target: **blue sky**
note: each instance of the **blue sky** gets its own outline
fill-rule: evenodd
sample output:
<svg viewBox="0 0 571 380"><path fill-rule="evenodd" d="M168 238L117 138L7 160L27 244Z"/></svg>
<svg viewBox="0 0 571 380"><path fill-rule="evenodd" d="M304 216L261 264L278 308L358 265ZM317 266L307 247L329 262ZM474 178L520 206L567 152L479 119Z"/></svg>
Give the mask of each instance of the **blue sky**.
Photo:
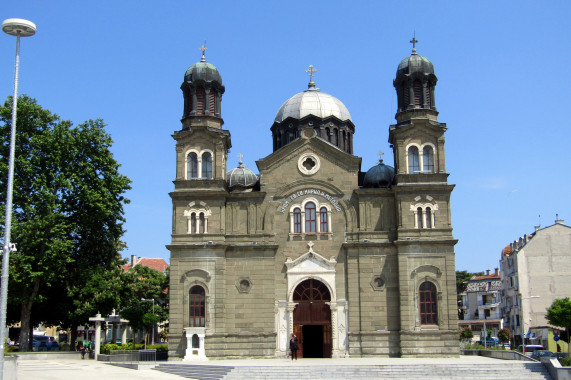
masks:
<svg viewBox="0 0 571 380"><path fill-rule="evenodd" d="M133 180L126 212L126 255L169 258L165 245L170 243L172 181L175 175L174 131L180 129L183 101L180 88L186 68L200 60L200 47L206 39L208 61L218 67L226 87L222 105L224 128L231 132L233 146L229 156L229 167L237 167L239 153L244 154L243 162L257 174L255 161L272 153L270 126L282 102L307 88L308 76L304 71L310 64L317 68L316 86L340 99L349 110L356 127L354 153L362 158L363 172L377 163L379 150L386 152L385 163L393 165L387 135L396 110L396 96L392 84L399 61L411 53L410 39L416 31L418 53L432 60L439 80L435 93L440 122L447 123L446 156L449 183L457 185L452 196L452 213L458 270L480 271L498 266L501 248L541 223L543 227L553 224L556 212L571 225L570 129L565 113L570 107L571 77L567 71L571 56L569 33L571 3L562 1L448 1L192 1L168 0L157 2L136 0L108 1L7 1L0 8L0 19L23 18L37 23L37 35L21 40L20 93L35 97L40 105L77 124L89 118L103 118L115 142L113 150L124 174ZM0 35L0 95L3 100L13 92L15 37Z"/></svg>

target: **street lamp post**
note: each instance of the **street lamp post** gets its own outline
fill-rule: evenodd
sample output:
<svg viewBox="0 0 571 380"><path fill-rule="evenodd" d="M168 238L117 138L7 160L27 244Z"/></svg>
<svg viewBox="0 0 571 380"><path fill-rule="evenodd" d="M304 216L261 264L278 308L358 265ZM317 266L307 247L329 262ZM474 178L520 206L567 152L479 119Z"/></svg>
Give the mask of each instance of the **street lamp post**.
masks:
<svg viewBox="0 0 571 380"><path fill-rule="evenodd" d="M20 37L24 37L33 36L36 31L36 25L29 21L21 19L8 19L3 22L1 27L4 32L17 38L16 43L15 74L12 113L8 176L7 183L7 192L4 239L1 277L0 308L0 380L3 380L4 366L4 357L6 333L7 296L9 269L9 255L10 249L14 245L10 243L11 233L12 200L13 190L14 165L17 109L18 89L19 63L19 53Z"/></svg>
<svg viewBox="0 0 571 380"><path fill-rule="evenodd" d="M521 318L522 338L522 351L523 355L526 355L525 346L525 319L523 311L523 301L526 300L536 298L540 298L540 296L531 296L527 297L521 297L521 303L520 307L521 313Z"/></svg>

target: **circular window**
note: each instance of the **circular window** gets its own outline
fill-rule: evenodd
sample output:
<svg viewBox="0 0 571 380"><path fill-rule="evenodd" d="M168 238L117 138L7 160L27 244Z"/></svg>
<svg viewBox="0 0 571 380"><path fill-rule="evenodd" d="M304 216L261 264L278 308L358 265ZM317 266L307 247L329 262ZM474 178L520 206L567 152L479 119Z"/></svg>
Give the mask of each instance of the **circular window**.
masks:
<svg viewBox="0 0 571 380"><path fill-rule="evenodd" d="M320 160L315 154L311 153L306 153L301 156L298 161L298 168L301 173L308 175L313 175L319 170L320 166Z"/></svg>
<svg viewBox="0 0 571 380"><path fill-rule="evenodd" d="M249 278L240 278L235 284L238 291L238 292L243 293L247 293L251 290L252 286L252 283Z"/></svg>

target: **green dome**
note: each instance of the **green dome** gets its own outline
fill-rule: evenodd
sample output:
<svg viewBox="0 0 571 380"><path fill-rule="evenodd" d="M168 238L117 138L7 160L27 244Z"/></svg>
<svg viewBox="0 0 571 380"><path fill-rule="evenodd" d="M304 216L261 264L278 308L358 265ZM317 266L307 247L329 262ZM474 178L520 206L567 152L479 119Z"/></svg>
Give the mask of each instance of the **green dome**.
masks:
<svg viewBox="0 0 571 380"><path fill-rule="evenodd" d="M397 70L396 76L397 78L402 75L410 75L414 73L421 73L426 75L430 74L434 75L434 68L432 63L427 58L417 54L414 50L412 55L403 59L400 63Z"/></svg>
<svg viewBox="0 0 571 380"><path fill-rule="evenodd" d="M195 82L199 81L210 82L216 82L222 86L222 79L220 74L215 66L205 61L201 61L194 64L188 68L185 74L184 78L185 82Z"/></svg>

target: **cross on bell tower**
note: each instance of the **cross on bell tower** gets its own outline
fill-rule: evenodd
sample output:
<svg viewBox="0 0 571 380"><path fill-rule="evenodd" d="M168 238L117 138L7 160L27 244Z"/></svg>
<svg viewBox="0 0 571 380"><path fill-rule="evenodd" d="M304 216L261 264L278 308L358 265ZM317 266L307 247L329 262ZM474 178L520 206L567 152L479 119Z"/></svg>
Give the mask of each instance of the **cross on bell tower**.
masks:
<svg viewBox="0 0 571 380"><path fill-rule="evenodd" d="M415 37L415 32L413 36L413 37L414 38L409 41L409 42L413 44L413 47L412 54L416 54L416 50L415 45L419 42Z"/></svg>

